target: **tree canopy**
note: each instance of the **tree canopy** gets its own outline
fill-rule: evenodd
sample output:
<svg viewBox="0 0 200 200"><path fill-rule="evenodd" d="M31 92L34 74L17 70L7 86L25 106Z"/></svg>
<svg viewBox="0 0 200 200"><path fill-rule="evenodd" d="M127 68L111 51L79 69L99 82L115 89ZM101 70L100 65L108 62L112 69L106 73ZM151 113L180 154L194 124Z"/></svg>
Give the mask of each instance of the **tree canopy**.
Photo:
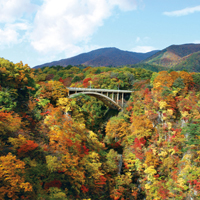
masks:
<svg viewBox="0 0 200 200"><path fill-rule="evenodd" d="M75 199L85 200L102 199L114 200L143 199L149 200L180 199L200 199L200 100L199 73L180 71L165 71L155 72L139 68L132 68L127 66L119 68L105 67L94 68L87 66L78 67L74 66L63 67L59 66L50 67L34 70L21 62L16 64L1 58L0 65L0 199L35 199L39 200L46 199L64 199L68 200ZM73 87L115 89L129 89L134 90L130 98L126 100L126 105L123 110L116 114L99 100L85 95L79 95L73 99L68 98L68 86Z"/></svg>

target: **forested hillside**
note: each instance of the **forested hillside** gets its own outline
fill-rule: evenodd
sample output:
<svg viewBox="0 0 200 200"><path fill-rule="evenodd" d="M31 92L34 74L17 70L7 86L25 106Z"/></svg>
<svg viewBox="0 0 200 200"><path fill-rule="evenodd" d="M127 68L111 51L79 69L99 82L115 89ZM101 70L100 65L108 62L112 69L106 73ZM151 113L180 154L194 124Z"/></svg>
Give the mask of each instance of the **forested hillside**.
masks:
<svg viewBox="0 0 200 200"><path fill-rule="evenodd" d="M126 67L121 68L99 67L68 66L46 67L39 69L32 69L21 62L16 64L1 58L0 63L0 199L69 200L132 200L141 199L151 200L178 199L183 200L200 198L200 73L181 71L166 71L154 72L146 69ZM68 98L68 91L67 87L85 87L130 90L134 91L127 101L124 110L115 112L93 97L81 95L71 99Z"/></svg>
<svg viewBox="0 0 200 200"><path fill-rule="evenodd" d="M191 72L193 71L196 72L200 72L199 69L199 65L198 63L200 62L199 57L200 45L198 44L185 44L181 45L172 45L158 52L145 60L141 61L152 65L157 65L169 68L173 68L175 70L186 70L186 69Z"/></svg>
<svg viewBox="0 0 200 200"><path fill-rule="evenodd" d="M128 51L124 51L117 48L112 47L108 48L102 48L98 49L85 53L83 53L73 57L47 63L40 65L34 67L35 69L40 68L47 66L53 66L59 65L65 67L68 65L87 65L95 67L102 66L117 66L121 65L134 64L139 62L155 54L158 50L151 51L146 53L140 53Z"/></svg>
<svg viewBox="0 0 200 200"><path fill-rule="evenodd" d="M183 59L181 63L175 66L174 67L173 69L178 71L179 69L179 71L182 70L186 70L190 72L200 72L200 51L192 54L191 54L184 59Z"/></svg>

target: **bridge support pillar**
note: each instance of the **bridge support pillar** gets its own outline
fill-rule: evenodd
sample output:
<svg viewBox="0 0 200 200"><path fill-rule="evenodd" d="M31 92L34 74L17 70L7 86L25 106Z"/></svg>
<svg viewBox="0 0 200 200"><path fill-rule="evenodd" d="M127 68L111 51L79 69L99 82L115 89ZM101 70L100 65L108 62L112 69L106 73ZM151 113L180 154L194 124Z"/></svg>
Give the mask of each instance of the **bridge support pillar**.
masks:
<svg viewBox="0 0 200 200"><path fill-rule="evenodd" d="M114 93L112 93L112 100L114 100Z"/></svg>
<svg viewBox="0 0 200 200"><path fill-rule="evenodd" d="M117 93L117 104L119 104L119 93Z"/></svg>
<svg viewBox="0 0 200 200"><path fill-rule="evenodd" d="M123 109L124 99L124 94L122 92L122 107Z"/></svg>

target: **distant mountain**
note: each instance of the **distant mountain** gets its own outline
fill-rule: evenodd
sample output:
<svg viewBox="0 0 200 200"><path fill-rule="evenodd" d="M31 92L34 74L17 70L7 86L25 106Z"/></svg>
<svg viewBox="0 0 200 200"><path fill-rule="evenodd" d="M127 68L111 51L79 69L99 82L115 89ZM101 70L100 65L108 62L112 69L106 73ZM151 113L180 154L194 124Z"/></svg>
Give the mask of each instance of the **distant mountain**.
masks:
<svg viewBox="0 0 200 200"><path fill-rule="evenodd" d="M179 71L186 70L190 72L200 72L200 51L199 51L197 52L196 52L184 57L181 62L173 67L174 70Z"/></svg>
<svg viewBox="0 0 200 200"><path fill-rule="evenodd" d="M79 64L97 67L98 66L118 66L122 65L135 64L153 55L158 52L157 50L146 53L139 53L127 51L125 51L115 48L101 48L87 53L83 53L79 55L69 58L51 62L40 65L34 67L35 69L44 67L45 66L54 66L58 65L62 66L75 65L81 65Z"/></svg>
<svg viewBox="0 0 200 200"><path fill-rule="evenodd" d="M172 45L160 51L148 58L142 61L142 62L150 64L162 66L170 68L180 64L194 53L200 51L200 44L184 44L182 45Z"/></svg>

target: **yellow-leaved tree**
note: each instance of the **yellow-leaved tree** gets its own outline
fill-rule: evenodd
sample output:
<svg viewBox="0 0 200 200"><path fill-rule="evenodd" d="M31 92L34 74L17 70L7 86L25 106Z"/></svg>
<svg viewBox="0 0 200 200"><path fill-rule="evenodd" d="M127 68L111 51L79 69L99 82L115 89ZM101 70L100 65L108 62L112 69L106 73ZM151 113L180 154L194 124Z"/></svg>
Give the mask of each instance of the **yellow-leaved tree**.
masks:
<svg viewBox="0 0 200 200"><path fill-rule="evenodd" d="M6 196L14 200L19 198L19 196L18 195L22 193L31 192L32 190L32 186L29 182L25 182L25 180L21 174L23 174L24 173L25 163L22 161L16 158L16 156L11 153L9 153L5 156L1 156L0 159L0 199L5 199Z"/></svg>
<svg viewBox="0 0 200 200"><path fill-rule="evenodd" d="M68 96L68 89L59 81L55 81L51 80L46 83L44 82L41 83L41 87L38 91L36 95L37 96L40 98L49 99L51 104L56 105L58 99L60 98L64 98Z"/></svg>

